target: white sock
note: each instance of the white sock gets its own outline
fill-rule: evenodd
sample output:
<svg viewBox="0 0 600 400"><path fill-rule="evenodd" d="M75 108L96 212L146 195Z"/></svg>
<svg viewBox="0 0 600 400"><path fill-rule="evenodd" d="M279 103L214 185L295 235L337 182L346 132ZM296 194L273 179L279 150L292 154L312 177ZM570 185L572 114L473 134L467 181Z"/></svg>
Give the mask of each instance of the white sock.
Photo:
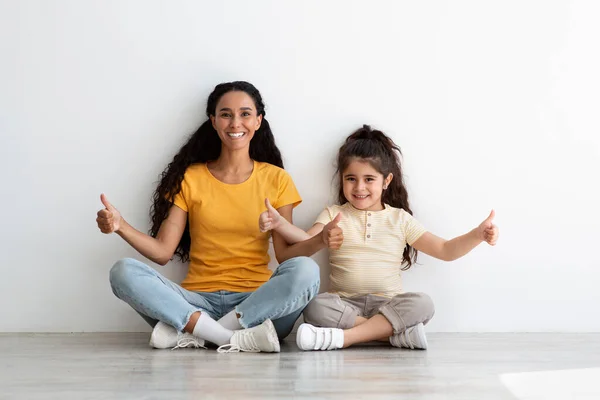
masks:
<svg viewBox="0 0 600 400"><path fill-rule="evenodd" d="M200 338L211 342L219 346L229 343L231 338L233 335L233 331L227 329L221 325L204 312L201 313L193 330L193 335Z"/></svg>
<svg viewBox="0 0 600 400"><path fill-rule="evenodd" d="M217 321L219 324L227 329L232 330L238 330L243 329L243 328L239 322L239 320L234 309Z"/></svg>
<svg viewBox="0 0 600 400"><path fill-rule="evenodd" d="M334 329L332 333L333 335L332 341L338 350L339 349L343 348L344 344L344 331L341 329Z"/></svg>

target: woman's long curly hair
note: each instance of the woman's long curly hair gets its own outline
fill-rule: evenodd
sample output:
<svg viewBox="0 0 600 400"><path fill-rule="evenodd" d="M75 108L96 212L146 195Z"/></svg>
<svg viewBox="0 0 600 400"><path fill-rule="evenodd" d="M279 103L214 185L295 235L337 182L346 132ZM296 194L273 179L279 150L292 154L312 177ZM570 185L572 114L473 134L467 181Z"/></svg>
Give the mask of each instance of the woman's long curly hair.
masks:
<svg viewBox="0 0 600 400"><path fill-rule="evenodd" d="M401 149L394 141L379 130L372 130L368 124L351 134L339 150L337 158L337 173L339 180L338 200L341 205L348 202L343 193L343 173L352 161L356 160L369 162L371 166L383 175L384 179L392 172L393 178L388 187L384 190L381 198L382 204L388 204L393 207L401 208L412 215L402 172L401 161ZM403 264L407 265L401 269L408 270L417 258L417 251L411 246L407 244L403 251Z"/></svg>
<svg viewBox="0 0 600 400"><path fill-rule="evenodd" d="M265 118L265 106L259 91L251 83L240 81L218 84L208 97L206 109L208 120L204 122L175 156L172 161L161 174L160 182L153 195L153 203L150 210L150 215L152 226L149 232L152 237L156 237L162 223L167 218L168 213L174 202L175 195L179 193L186 169L192 164L218 160L221 150L221 141L209 118L215 116L217 104L223 95L232 91L243 91L253 99L258 114L263 116L261 125L250 142L249 153L251 159L261 162L265 162L283 168L283 163L280 151L276 145L269 123ZM182 262L188 261L191 241L188 218L185 230L175 252Z"/></svg>

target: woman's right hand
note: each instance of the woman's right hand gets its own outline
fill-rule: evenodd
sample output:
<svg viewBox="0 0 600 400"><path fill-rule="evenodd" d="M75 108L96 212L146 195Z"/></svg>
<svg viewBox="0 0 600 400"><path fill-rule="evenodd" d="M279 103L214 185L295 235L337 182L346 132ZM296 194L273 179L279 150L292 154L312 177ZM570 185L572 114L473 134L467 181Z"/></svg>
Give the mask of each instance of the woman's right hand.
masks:
<svg viewBox="0 0 600 400"><path fill-rule="evenodd" d="M341 247L343 240L343 231L338 225L342 217L342 213L338 213L334 219L323 227L322 234L321 232L323 242L331 249L338 249Z"/></svg>
<svg viewBox="0 0 600 400"><path fill-rule="evenodd" d="M119 211L109 202L104 194L101 194L101 201L106 208L101 210L97 213L97 219L96 219L98 226L102 233L109 234L113 232L118 232L121 227L123 220L121 215Z"/></svg>

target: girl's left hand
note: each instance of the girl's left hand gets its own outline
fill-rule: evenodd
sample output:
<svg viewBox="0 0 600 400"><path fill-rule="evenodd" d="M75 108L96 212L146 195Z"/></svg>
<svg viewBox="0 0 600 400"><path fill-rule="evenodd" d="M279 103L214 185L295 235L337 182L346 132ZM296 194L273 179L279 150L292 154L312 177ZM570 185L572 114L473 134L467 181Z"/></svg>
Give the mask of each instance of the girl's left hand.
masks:
<svg viewBox="0 0 600 400"><path fill-rule="evenodd" d="M497 242L499 235L499 230L497 226L492 222L495 216L495 212L493 209L487 219L480 224L477 229L478 234L481 240L486 242L490 245L494 246Z"/></svg>

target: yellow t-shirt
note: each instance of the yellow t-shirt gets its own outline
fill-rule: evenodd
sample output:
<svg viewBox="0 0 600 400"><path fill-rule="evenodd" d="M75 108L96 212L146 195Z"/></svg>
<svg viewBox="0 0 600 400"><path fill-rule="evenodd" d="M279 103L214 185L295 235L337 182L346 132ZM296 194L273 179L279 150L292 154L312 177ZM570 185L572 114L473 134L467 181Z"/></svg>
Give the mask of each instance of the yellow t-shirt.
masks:
<svg viewBox="0 0 600 400"><path fill-rule="evenodd" d="M331 268L330 281L331 287L330 291L347 298L359 295L370 294L391 297L402 292L401 269L404 249L407 243L411 245L426 232L425 228L411 215L403 209L392 207L386 204L384 210L378 211L366 211L357 209L348 202L343 205L334 205L326 208L317 218L316 223L328 224L340 211L344 214L338 225L343 231L344 239L341 247L337 250L329 249L329 260Z"/></svg>
<svg viewBox="0 0 600 400"><path fill-rule="evenodd" d="M191 241L189 270L181 285L191 291L213 292L223 290L238 292L247 292L255 290L269 279L272 273L267 266L270 259L268 254L269 234L260 232L258 222L260 214L267 209L263 202L267 197L275 208L291 204L295 207L301 202L300 196L290 176L285 170L270 164L255 161L252 174L245 182L238 184L227 184L220 181L212 175L205 164L194 164L186 170L180 192L176 195L173 203L188 213Z"/></svg>

